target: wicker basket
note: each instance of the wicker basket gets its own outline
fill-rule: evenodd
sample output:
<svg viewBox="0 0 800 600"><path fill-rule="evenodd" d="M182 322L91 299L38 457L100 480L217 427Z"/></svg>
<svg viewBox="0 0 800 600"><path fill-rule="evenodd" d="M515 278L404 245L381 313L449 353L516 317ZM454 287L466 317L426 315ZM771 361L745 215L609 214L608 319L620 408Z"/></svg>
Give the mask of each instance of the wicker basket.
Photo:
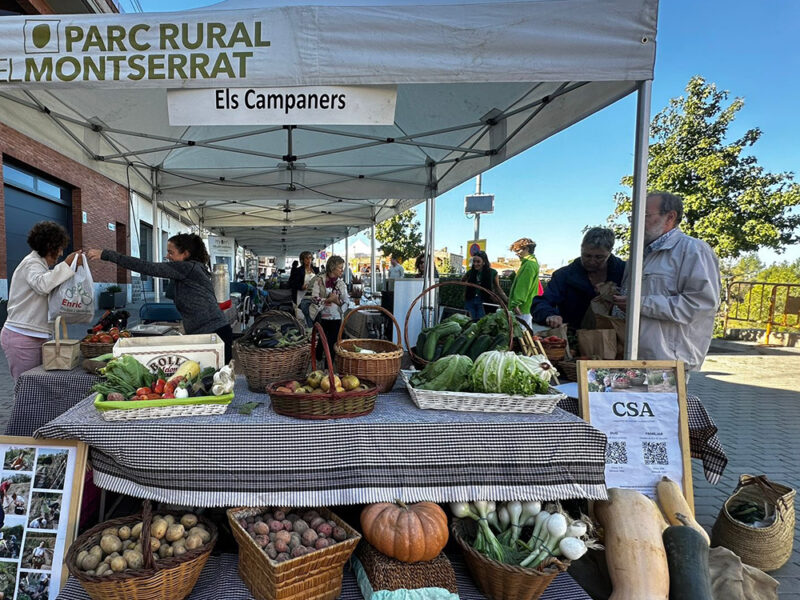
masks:
<svg viewBox="0 0 800 600"><path fill-rule="evenodd" d="M93 358L112 353L114 345L113 343L100 343L80 342L80 351L85 358Z"/></svg>
<svg viewBox="0 0 800 600"><path fill-rule="evenodd" d="M496 302L502 310L506 311L510 335L509 336L509 350L513 349L514 336L513 333L513 320L511 314L508 310L506 304L493 291L487 290L481 286L467 282L455 281L444 281L424 289L414 300L409 307L405 318L404 327L404 339L412 364L421 369L429 362L420 356L416 354L416 346L411 346L409 342L408 327L412 312L417 303L428 293L440 287L450 285L455 285L465 287L471 287L488 293Z"/></svg>
<svg viewBox="0 0 800 600"><path fill-rule="evenodd" d="M369 580L373 591L384 590L392 591L402 589L440 588L445 589L458 595L457 581L451 563L443 552L432 560L413 563L407 563L387 556L377 550L364 539L356 548L356 556L361 564Z"/></svg>
<svg viewBox="0 0 800 600"><path fill-rule="evenodd" d="M563 378L567 380L567 381L576 382L578 381L577 374L577 361L559 361L556 366Z"/></svg>
<svg viewBox="0 0 800 600"><path fill-rule="evenodd" d="M543 343L543 348L548 359L552 362L560 361L564 359L566 355L566 347L561 346L559 347L554 347Z"/></svg>
<svg viewBox="0 0 800 600"><path fill-rule="evenodd" d="M335 349L336 359L336 368L338 373L352 375L372 381L377 385L379 392L385 392L391 390L394 385L401 367L403 352L402 345L385 340L362 338L343 340L342 336L345 329L345 324L352 314L361 310L377 310L383 312L392 322L396 328L398 342L401 334L399 324L390 312L379 306L361 306L348 312L341 324ZM373 351L375 353L363 353L354 351L356 346L360 348Z"/></svg>
<svg viewBox="0 0 800 600"><path fill-rule="evenodd" d="M232 532L239 546L239 575L255 598L259 600L333 600L340 596L344 566L361 538L360 534L334 514L325 508L315 508L323 518L334 521L348 533L348 539L323 549L279 563L271 559L239 523L239 519L263 513L268 507L232 508L227 511Z"/></svg>
<svg viewBox="0 0 800 600"><path fill-rule="evenodd" d="M795 525L794 497L796 493L794 489L771 481L765 476L741 475L736 490L725 502L712 529L711 541L713 546L724 546L739 556L743 562L765 571L775 571L785 564L792 554ZM768 527L758 528L745 524L731 516L729 509L734 502L751 501L771 504L775 509L775 521Z"/></svg>
<svg viewBox="0 0 800 600"><path fill-rule="evenodd" d="M412 400L419 409L450 410L472 412L505 412L543 414L550 414L560 401L566 398L565 394L550 386L550 395L516 396L504 394L424 390L413 387L410 381L413 371L401 371L401 376Z"/></svg>
<svg viewBox="0 0 800 600"><path fill-rule="evenodd" d="M469 571L479 590L491 600L535 600L540 597L551 582L562 572L566 571L570 561L561 562L555 558L545 569L535 569L506 564L492 560L475 550L468 542L475 538L475 525L473 521L467 522L461 519L454 519L451 528L453 537L463 552Z"/></svg>
<svg viewBox="0 0 800 600"><path fill-rule="evenodd" d="M193 416L206 416L224 414L234 397L234 393L224 395L188 398L159 399L143 401L130 401L112 402L106 401L104 395L98 393L94 401L94 405L100 413L102 419L108 421L124 421Z"/></svg>
<svg viewBox="0 0 800 600"><path fill-rule="evenodd" d="M100 535L105 528L134 524L143 520L141 539L149 539L152 512L149 501L145 501L142 513L101 523L80 535L70 547L65 558L65 562L70 572L80 583L92 600L182 600L190 594L217 540L217 527L202 516L198 517L212 535L210 541L199 548L188 551L180 557L171 557L154 561L150 552L144 552L144 568L137 570L129 570L100 577L89 575L77 567L76 560L79 553L83 550L88 550L99 542ZM160 510L160 514L171 514L179 516L183 513Z"/></svg>
<svg viewBox="0 0 800 600"><path fill-rule="evenodd" d="M306 342L283 348L258 348L245 343L249 338L250 334L259 326L271 322L291 322L301 329L306 327L293 315L284 311L270 310L258 316L256 320L244 335L234 343L233 350L238 372L245 375L249 389L254 392L264 393L269 385L275 381L291 379L302 379L307 372L310 358L310 344Z"/></svg>
<svg viewBox="0 0 800 600"><path fill-rule="evenodd" d="M361 379L361 384L368 385L367 389L342 392L335 392L333 363L322 326L317 322L312 330L311 347L312 370L316 370L316 344L318 339L324 348L330 383L330 392L316 394L283 392L276 389L289 382L277 382L270 385L267 390L269 394L273 410L278 414L303 419L313 419L317 420L359 417L371 413L374 408L378 393L378 388L373 382Z"/></svg>

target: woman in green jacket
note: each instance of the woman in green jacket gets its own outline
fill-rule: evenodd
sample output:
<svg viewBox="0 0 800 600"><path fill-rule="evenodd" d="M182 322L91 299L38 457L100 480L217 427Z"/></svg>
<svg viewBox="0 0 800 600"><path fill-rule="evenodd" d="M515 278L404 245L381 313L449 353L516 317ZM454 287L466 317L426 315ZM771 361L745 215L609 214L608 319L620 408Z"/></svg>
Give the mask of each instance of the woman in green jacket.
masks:
<svg viewBox="0 0 800 600"><path fill-rule="evenodd" d="M536 246L535 242L529 238L521 238L510 245L510 250L516 253L521 262L509 294L509 309L522 318L529 325L533 324L530 311L532 302L539 289L539 265L533 253Z"/></svg>

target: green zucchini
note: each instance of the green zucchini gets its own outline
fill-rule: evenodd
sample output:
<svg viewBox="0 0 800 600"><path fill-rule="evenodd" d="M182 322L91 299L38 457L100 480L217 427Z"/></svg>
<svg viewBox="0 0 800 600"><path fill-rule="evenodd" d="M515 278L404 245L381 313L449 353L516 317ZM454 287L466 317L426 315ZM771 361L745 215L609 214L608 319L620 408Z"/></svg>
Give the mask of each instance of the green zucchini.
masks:
<svg viewBox="0 0 800 600"><path fill-rule="evenodd" d="M453 335L449 335L443 340L442 347L441 356L446 356L450 354L456 340L459 336Z"/></svg>
<svg viewBox="0 0 800 600"><path fill-rule="evenodd" d="M492 340L489 346L490 350L508 350L508 336L504 333L498 333Z"/></svg>
<svg viewBox="0 0 800 600"><path fill-rule="evenodd" d="M445 353L444 351L442 355L449 355L460 354L460 349L467 341L466 337L463 333L453 338L453 342Z"/></svg>
<svg viewBox="0 0 800 600"><path fill-rule="evenodd" d="M419 333L416 344L415 350L415 354L421 357L428 333L428 330L424 330Z"/></svg>
<svg viewBox="0 0 800 600"><path fill-rule="evenodd" d="M691 527L681 525L667 527L662 534L669 570L669 600L714 600L712 595L709 565L709 547L705 538L697 531Z"/></svg>
<svg viewBox="0 0 800 600"><path fill-rule="evenodd" d="M471 345L469 349L469 356L473 361L476 360L479 355L488 350L492 341L492 337L486 334L481 334Z"/></svg>

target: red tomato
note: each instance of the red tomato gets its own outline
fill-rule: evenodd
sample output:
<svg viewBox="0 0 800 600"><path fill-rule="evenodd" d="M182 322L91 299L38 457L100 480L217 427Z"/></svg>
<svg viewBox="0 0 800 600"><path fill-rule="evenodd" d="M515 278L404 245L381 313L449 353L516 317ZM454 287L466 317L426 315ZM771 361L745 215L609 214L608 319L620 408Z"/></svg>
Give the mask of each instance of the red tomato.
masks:
<svg viewBox="0 0 800 600"><path fill-rule="evenodd" d="M146 399L149 400L160 399L162 398L161 394L155 393L150 393L146 395Z"/></svg>
<svg viewBox="0 0 800 600"><path fill-rule="evenodd" d="M169 393L165 392L162 397L164 399L174 399L175 397L174 393L170 392Z"/></svg>
<svg viewBox="0 0 800 600"><path fill-rule="evenodd" d="M136 390L136 395L147 395L153 393L153 391L148 387L141 387Z"/></svg>

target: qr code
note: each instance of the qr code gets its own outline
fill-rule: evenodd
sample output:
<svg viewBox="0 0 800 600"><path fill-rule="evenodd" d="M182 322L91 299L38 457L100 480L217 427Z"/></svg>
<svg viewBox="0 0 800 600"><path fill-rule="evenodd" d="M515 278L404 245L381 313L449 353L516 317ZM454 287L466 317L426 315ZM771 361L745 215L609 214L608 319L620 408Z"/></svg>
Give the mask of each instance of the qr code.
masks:
<svg viewBox="0 0 800 600"><path fill-rule="evenodd" d="M608 442L606 450L606 464L628 464L626 441L619 441L617 442Z"/></svg>
<svg viewBox="0 0 800 600"><path fill-rule="evenodd" d="M644 463L647 465L668 465L669 463L667 452L667 446L666 442L646 442L642 442L644 458Z"/></svg>

